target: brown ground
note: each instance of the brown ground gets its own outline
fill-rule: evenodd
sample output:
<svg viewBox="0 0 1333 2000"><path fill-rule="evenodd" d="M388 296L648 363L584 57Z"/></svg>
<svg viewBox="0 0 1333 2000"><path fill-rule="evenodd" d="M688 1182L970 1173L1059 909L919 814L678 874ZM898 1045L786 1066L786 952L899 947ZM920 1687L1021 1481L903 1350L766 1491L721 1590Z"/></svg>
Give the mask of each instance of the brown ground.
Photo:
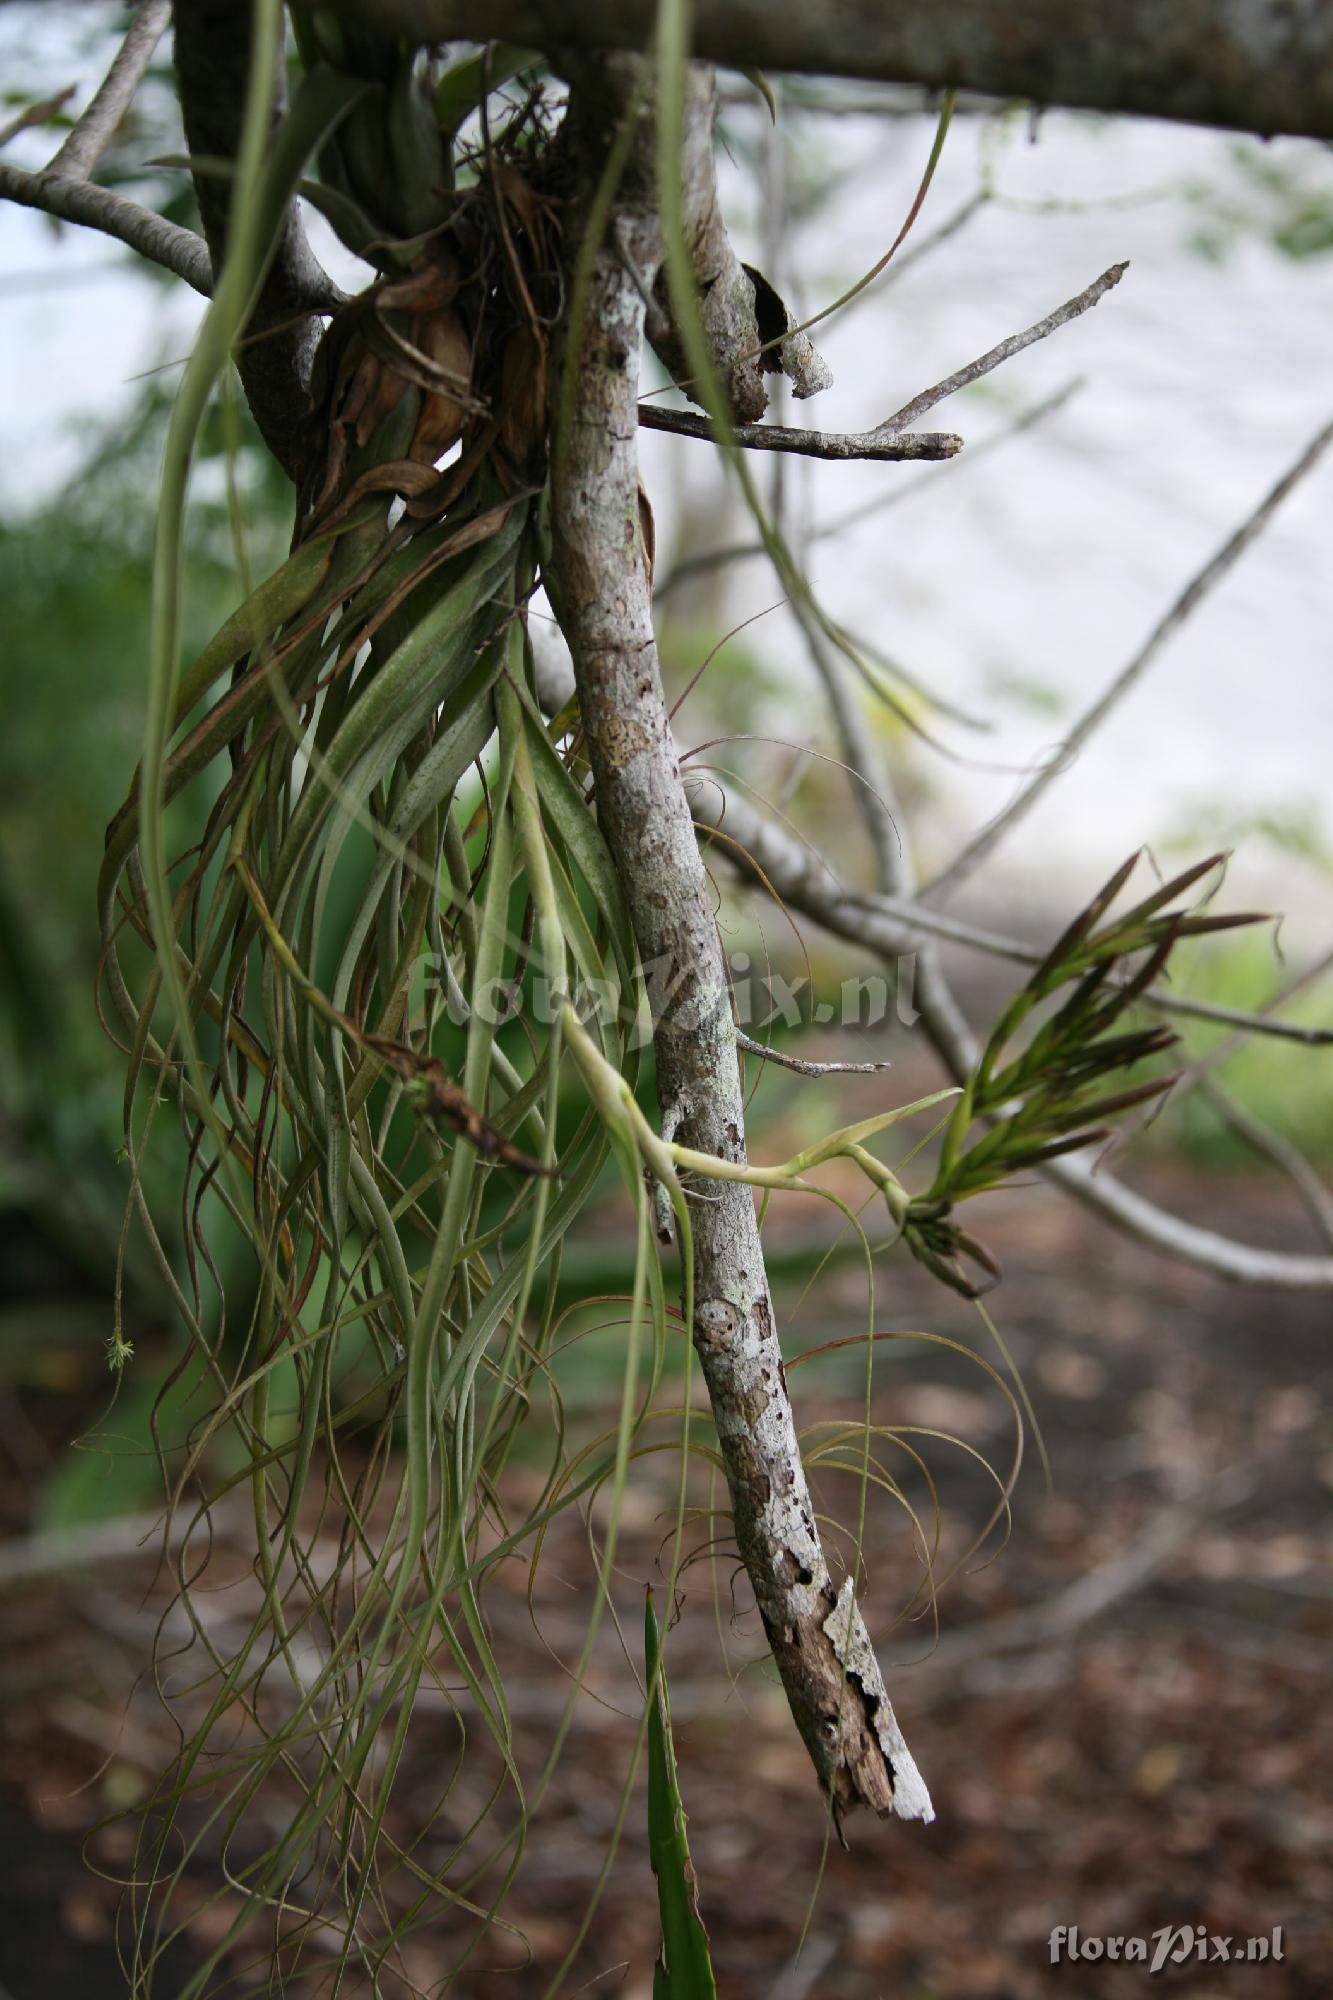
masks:
<svg viewBox="0 0 1333 2000"><path fill-rule="evenodd" d="M936 1801L932 1828L855 1821L822 1870L826 1825L800 1743L761 1664L755 1617L727 1562L691 1565L667 1654L683 1796L723 2000L1016 2000L1056 1994L1114 2000L1160 1986L1200 1999L1323 2000L1333 1992L1333 1826L1327 1670L1333 1619L1320 1562L1333 1485L1333 1436L1319 1406L1329 1333L1327 1301L1227 1289L1125 1243L1044 1192L997 1198L984 1230L1007 1267L995 1313L1033 1397L1054 1465L1049 1497L1029 1450L1009 1544L994 1563L948 1584L935 1653L928 1624L893 1624L912 1556L899 1511L871 1500L869 1623L886 1645L897 1712ZM116 1887L82 1865L80 1840L159 1768L170 1741L152 1693L134 1689L154 1611L140 1602L152 1562L124 1557L9 1584L0 1802L0 1979L13 2000L99 2000L123 1990L115 1956ZM595 1887L634 1732L632 1671L608 1628L553 1787L536 1817L507 1917L526 1941L492 1932L450 1990L464 1996L544 1994ZM573 1659L589 1592L587 1552L573 1523L548 1546L537 1587L542 1638L528 1621L525 1572L515 1563L489 1599L525 1772L539 1768L568 1687L546 1648ZM1012 1441L1005 1401L981 1374L941 1348L887 1348L875 1402L878 1419L953 1432L1003 1466ZM585 1947L560 1991L650 1995L657 1926L639 1793ZM1151 1979L1142 1964L1048 1964L1048 1934L1063 1923L1088 1936L1142 1936L1182 1923L1240 1940L1282 1926L1281 1964L1188 1963ZM636 1666L642 1581L657 1578L667 1496L661 1466L644 1468L627 1506L617 1598ZM895 1262L877 1324L983 1340L970 1309ZM402 1830L432 1810L458 1731L439 1703L416 1728L400 1804ZM945 1562L984 1521L992 1488L965 1454L929 1445L946 1517ZM827 1275L790 1329L789 1353L862 1326L863 1279L846 1264ZM1262 1241L1289 1207L1258 1184L1221 1177L1201 1184L1215 1224ZM406 1948L406 1970L422 1989L441 1988L473 1930L441 1913ZM801 1422L856 1414L859 1376L849 1356L838 1375L821 1364L792 1376ZM8 1415L57 1446L88 1417L78 1395L43 1394ZM159 1992L174 1994L230 1912L204 1907L164 1962ZM94 1834L91 1855L113 1874L131 1852L126 1826ZM457 1823L485 1796L481 1750L450 1798ZM845 1519L856 1503L846 1477L821 1482L821 1499ZM6 1474L7 1534L21 1534L25 1486ZM238 1962L226 1992L265 1990ZM730 1684L715 1621L714 1587L721 1595ZM446 1852L449 1811L431 1838Z"/></svg>

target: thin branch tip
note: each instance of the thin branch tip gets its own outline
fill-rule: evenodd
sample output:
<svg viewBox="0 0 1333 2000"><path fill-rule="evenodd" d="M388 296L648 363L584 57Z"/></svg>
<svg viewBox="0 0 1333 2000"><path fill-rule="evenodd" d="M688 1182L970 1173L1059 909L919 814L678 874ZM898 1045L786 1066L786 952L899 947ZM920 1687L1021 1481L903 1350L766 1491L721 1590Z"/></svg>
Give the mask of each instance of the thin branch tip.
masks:
<svg viewBox="0 0 1333 2000"><path fill-rule="evenodd" d="M877 427L874 436L897 437L939 403L973 383L1095 306L1120 280L1130 263L1127 259L1109 267L1085 289L1039 321L1015 335L1009 336L979 357L916 396Z"/></svg>
<svg viewBox="0 0 1333 2000"><path fill-rule="evenodd" d="M725 446L841 461L857 460L899 462L949 460L963 450L964 439L956 433L911 433L889 436L878 432L836 433L765 423L738 423L724 433L708 418L689 412L661 408L649 403L640 403L638 412L640 427Z"/></svg>

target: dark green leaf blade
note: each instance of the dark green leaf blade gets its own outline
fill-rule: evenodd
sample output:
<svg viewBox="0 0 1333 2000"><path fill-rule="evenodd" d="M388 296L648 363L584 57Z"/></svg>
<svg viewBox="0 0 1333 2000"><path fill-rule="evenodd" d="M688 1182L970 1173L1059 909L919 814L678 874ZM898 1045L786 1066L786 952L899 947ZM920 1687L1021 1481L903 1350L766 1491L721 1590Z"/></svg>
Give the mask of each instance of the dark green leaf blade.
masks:
<svg viewBox="0 0 1333 2000"><path fill-rule="evenodd" d="M696 1882L688 1848L685 1817L678 1786L659 1633L650 1591L645 1606L645 1657L649 1691L648 1754L649 1791L648 1814L651 1865L657 1879L662 1938L660 1957L654 1972L654 2000L716 2000L716 1988L709 1955L707 1934L699 1914Z"/></svg>

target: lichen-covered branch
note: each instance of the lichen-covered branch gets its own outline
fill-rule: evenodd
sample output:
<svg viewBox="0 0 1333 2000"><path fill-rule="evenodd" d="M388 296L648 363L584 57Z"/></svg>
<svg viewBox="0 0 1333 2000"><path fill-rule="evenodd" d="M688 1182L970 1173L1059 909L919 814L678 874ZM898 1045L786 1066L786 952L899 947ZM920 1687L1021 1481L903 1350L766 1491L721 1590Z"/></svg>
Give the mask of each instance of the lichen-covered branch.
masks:
<svg viewBox="0 0 1333 2000"><path fill-rule="evenodd" d="M681 1143L731 1162L745 1159L744 1106L723 954L675 751L658 662L639 518L637 382L646 300L661 263L660 231L648 188L641 184L622 199L596 259L581 344L564 359L574 374L571 424L558 446L552 479L556 593L572 650L601 823L619 867L652 1000L659 1099L676 1110ZM730 1489L737 1541L795 1719L836 1814L862 1803L907 1817L932 1817L930 1802L893 1715L850 1582L835 1586L820 1542L785 1380L752 1194L747 1185L713 1182L693 1208L695 1313L692 1335L708 1388Z"/></svg>

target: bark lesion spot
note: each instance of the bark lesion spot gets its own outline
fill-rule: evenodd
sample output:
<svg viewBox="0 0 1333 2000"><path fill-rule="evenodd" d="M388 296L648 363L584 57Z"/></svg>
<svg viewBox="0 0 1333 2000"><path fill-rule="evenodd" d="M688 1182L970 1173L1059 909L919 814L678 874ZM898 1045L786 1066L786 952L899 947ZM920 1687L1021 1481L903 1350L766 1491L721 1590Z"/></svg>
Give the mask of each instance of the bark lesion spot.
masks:
<svg viewBox="0 0 1333 2000"><path fill-rule="evenodd" d="M616 715L608 718L599 733L600 748L611 770L621 770L638 756L652 749L652 739L634 718Z"/></svg>

